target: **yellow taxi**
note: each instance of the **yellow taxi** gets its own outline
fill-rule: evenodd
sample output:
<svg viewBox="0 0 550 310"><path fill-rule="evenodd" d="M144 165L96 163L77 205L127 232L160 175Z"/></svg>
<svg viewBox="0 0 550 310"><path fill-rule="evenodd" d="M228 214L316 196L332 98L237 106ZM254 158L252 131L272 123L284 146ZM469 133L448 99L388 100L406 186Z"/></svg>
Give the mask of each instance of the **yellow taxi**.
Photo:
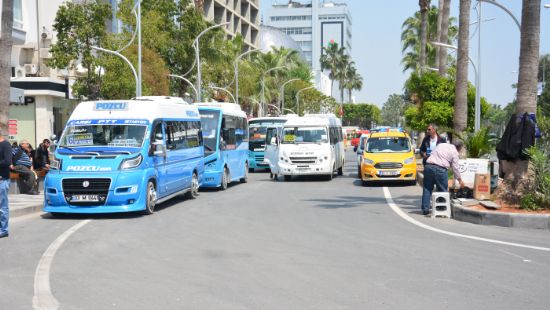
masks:
<svg viewBox="0 0 550 310"><path fill-rule="evenodd" d="M414 150L411 144L410 138L408 134L400 131L388 131L386 132L377 132L371 134L366 142L361 160L360 177L363 185L376 181L403 181L411 183L416 183L417 167Z"/></svg>

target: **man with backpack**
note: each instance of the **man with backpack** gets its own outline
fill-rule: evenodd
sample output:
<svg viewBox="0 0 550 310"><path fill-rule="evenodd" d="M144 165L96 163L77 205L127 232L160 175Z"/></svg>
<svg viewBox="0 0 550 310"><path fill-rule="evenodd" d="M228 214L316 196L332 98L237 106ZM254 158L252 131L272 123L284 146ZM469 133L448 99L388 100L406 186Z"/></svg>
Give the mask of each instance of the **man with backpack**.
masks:
<svg viewBox="0 0 550 310"><path fill-rule="evenodd" d="M36 174L33 169L31 157L29 156L30 148L30 143L26 140L22 140L17 148L14 148L12 153L13 155L12 161L14 166L14 171L18 173L20 177L22 182L19 183L20 187L20 192L23 194L38 195L39 193L37 187L37 178Z"/></svg>

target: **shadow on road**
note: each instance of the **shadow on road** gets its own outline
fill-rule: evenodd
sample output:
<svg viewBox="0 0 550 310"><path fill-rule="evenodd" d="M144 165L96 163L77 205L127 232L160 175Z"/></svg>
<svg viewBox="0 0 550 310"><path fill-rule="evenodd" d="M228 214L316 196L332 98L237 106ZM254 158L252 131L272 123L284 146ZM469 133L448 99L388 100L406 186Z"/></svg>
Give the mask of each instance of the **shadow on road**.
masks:
<svg viewBox="0 0 550 310"><path fill-rule="evenodd" d="M381 197L350 196L337 196L339 197L324 199L313 199L305 200L303 201L311 202L315 203L314 207L322 208L327 209L334 209L351 208L363 206L374 205L379 205L385 202L385 198Z"/></svg>

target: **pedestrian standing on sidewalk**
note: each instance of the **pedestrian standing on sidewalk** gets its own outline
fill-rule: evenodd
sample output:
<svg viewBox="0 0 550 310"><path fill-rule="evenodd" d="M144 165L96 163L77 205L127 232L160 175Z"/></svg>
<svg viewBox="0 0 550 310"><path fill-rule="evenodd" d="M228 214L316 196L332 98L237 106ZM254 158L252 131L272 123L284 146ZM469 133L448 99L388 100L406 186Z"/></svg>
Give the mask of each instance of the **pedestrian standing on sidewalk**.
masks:
<svg viewBox="0 0 550 310"><path fill-rule="evenodd" d="M9 142L5 138L3 132L0 136L0 238L8 237L9 208L8 203L8 194L10 182L10 169L13 168L12 163L12 148Z"/></svg>
<svg viewBox="0 0 550 310"><path fill-rule="evenodd" d="M430 208L430 202L434 186L435 184L437 192L448 192L448 169L452 168L454 174L454 178L460 183L462 189L464 185L459 169L459 153L463 146L463 141L457 140L452 144L446 143L442 143L437 146L426 161L424 168L423 193L422 198L422 215L428 215Z"/></svg>
<svg viewBox="0 0 550 310"><path fill-rule="evenodd" d="M423 165L425 165L427 160L431 154L440 143L445 142L445 140L438 134L437 129L437 125L431 124L427 126L426 135L423 140L420 147L420 153L422 157Z"/></svg>

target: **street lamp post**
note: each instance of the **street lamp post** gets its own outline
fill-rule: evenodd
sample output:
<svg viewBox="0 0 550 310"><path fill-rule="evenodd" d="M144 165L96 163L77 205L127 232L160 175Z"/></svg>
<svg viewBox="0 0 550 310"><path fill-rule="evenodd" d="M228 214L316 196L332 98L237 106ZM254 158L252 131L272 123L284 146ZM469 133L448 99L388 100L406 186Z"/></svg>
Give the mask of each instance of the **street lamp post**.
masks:
<svg viewBox="0 0 550 310"><path fill-rule="evenodd" d="M125 61L130 67L132 71L135 78L136 97L140 97L141 96L140 89L140 78L134 67L128 59L120 53L119 52L110 50L95 46L91 46L92 49L107 53L112 54L119 57Z"/></svg>
<svg viewBox="0 0 550 310"><path fill-rule="evenodd" d="M239 75L238 67L239 69L238 63L239 65L239 60L246 55L250 54L254 52L261 51L258 49L252 49L248 51L241 54L236 58L234 66L234 72L235 70L234 78L236 85L235 83L236 101L237 99L236 103L239 104L239 80L238 73ZM231 84L232 83L228 84L231 85Z"/></svg>
<svg viewBox="0 0 550 310"><path fill-rule="evenodd" d="M261 87L261 95L262 101L259 106L259 117L262 117L263 115L264 110L263 105L265 105L265 77L267 73L277 70L284 69L286 68L282 66L278 66L267 70L262 74Z"/></svg>
<svg viewBox="0 0 550 310"><path fill-rule="evenodd" d="M180 79L184 81L190 85L194 92L195 96L195 100L197 100L198 93L197 90L191 81L190 81L186 78L182 76L171 74L170 74L167 76Z"/></svg>
<svg viewBox="0 0 550 310"><path fill-rule="evenodd" d="M281 115L282 114L280 108L276 105L272 104L268 104L268 106L270 106L276 109L278 113L278 115Z"/></svg>
<svg viewBox="0 0 550 310"><path fill-rule="evenodd" d="M479 73L478 68L468 54L468 59L470 62L474 70L475 78L476 97L475 98L475 132L479 131L480 127L480 104ZM456 50L458 50L458 47L453 45L443 43L439 42L431 42L432 44L436 46L448 48Z"/></svg>
<svg viewBox="0 0 550 310"><path fill-rule="evenodd" d="M202 98L201 83L201 74L200 53L199 40L207 31L220 27L227 25L230 22L227 22L215 25L214 25L205 29L195 38L194 42L195 54L196 58L195 60L197 67L197 84L196 88L198 92L197 98L197 102L201 102Z"/></svg>
<svg viewBox="0 0 550 310"><path fill-rule="evenodd" d="M311 89L316 87L314 86L310 86L301 89L297 91L296 96L296 107L297 115L300 115L299 102L299 97L300 93L306 90Z"/></svg>
<svg viewBox="0 0 550 310"><path fill-rule="evenodd" d="M299 81L301 79L295 78L293 79L291 79L282 84L281 89L281 93L280 97L281 103L281 111L284 111L284 87L288 84L295 81Z"/></svg>
<svg viewBox="0 0 550 310"><path fill-rule="evenodd" d="M208 86L211 88L215 90L220 90L225 92L229 94L233 100L233 102L235 102L235 98L231 92L225 88L213 86Z"/></svg>
<svg viewBox="0 0 550 310"><path fill-rule="evenodd" d="M138 44L138 78L139 82L138 89L138 93L137 97L142 95L142 68L141 64L142 60L141 29L141 0L137 0L137 20Z"/></svg>

